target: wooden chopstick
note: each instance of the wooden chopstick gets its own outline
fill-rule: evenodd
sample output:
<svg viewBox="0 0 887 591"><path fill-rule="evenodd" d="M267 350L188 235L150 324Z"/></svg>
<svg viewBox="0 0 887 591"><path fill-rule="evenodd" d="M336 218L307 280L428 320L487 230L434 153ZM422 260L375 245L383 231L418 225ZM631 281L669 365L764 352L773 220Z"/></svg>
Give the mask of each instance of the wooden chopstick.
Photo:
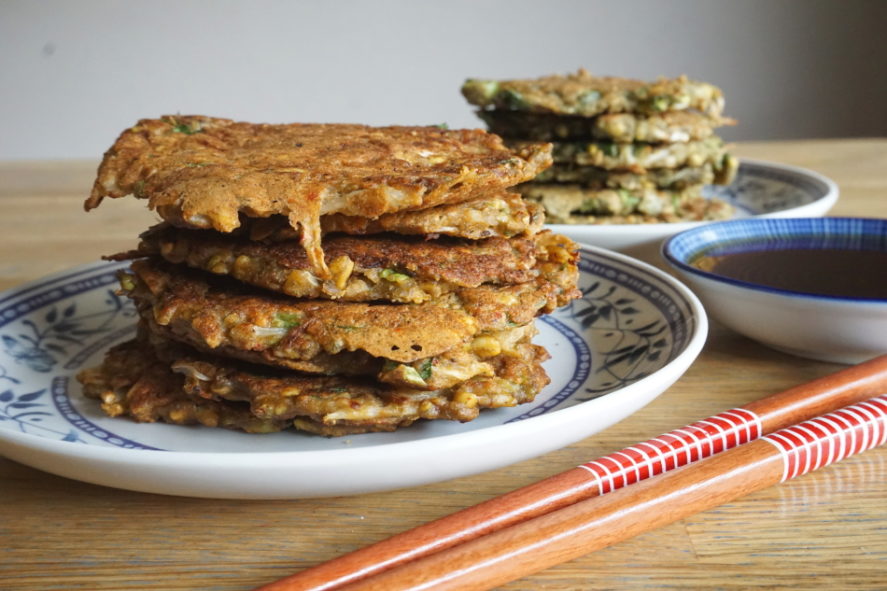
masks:
<svg viewBox="0 0 887 591"><path fill-rule="evenodd" d="M635 482L758 438L763 435L835 409L869 398L887 390L887 354L871 360L723 413L548 478L426 524L261 587L260 591L316 591L329 590L510 526Z"/></svg>
<svg viewBox="0 0 887 591"><path fill-rule="evenodd" d="M843 459L887 442L887 394L871 399L781 430L755 441L641 483L555 511L342 587L341 591L398 591L427 589L468 591L488 589L599 549Z"/></svg>

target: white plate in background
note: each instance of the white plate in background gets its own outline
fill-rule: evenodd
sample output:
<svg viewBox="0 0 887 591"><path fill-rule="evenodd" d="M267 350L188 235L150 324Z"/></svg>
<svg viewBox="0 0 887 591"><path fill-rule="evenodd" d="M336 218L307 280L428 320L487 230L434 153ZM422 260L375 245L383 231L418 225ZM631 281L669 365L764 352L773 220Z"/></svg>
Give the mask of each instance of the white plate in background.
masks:
<svg viewBox="0 0 887 591"><path fill-rule="evenodd" d="M725 200L737 209L733 219L753 217L775 218L780 217L817 217L825 215L838 199L839 193L837 185L831 180L818 173L802 168L770 162L742 159L734 182L728 186L705 186L704 195ZM639 224L551 224L547 227L578 242L618 251L655 264L659 263L659 246L664 239L679 232L697 227L711 222L679 222L673 223Z"/></svg>

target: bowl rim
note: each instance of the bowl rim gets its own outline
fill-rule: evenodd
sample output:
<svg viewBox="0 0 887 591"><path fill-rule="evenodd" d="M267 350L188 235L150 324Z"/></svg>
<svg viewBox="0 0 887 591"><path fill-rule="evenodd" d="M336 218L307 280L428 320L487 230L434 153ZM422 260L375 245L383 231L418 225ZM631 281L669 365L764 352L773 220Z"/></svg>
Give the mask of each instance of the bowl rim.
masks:
<svg viewBox="0 0 887 591"><path fill-rule="evenodd" d="M880 305L887 304L887 298L851 296L840 296L791 290L769 286L733 278L703 270L692 266L674 254L675 244L686 239L691 235L701 232L711 232L725 226L750 226L769 227L791 225L819 226L829 223L863 223L867 225L877 225L885 230L879 234L887 234L887 218L856 216L824 216L820 217L786 218L747 218L718 221L679 232L663 241L660 248L660 256L673 268L688 277L700 278L745 289L777 295L823 301L859 304ZM810 235L810 231L798 232L798 236ZM691 254L699 253L700 248ZM717 241L706 245L717 244ZM863 235L870 234L864 231Z"/></svg>

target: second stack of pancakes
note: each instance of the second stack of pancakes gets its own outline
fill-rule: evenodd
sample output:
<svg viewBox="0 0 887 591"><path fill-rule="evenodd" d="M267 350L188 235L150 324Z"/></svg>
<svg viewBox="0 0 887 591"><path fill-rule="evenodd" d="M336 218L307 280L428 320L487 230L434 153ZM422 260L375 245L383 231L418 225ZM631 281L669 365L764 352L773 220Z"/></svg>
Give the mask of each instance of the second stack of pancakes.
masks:
<svg viewBox="0 0 887 591"><path fill-rule="evenodd" d="M137 249L111 258L136 260L121 276L122 290L135 302L140 318L139 337L109 351L102 366L80 374L86 396L100 399L106 413L138 420L229 427L257 433L292 428L327 435L393 430L421 419L472 420L481 409L529 403L549 380L541 366L548 353L532 342L535 318L577 297L577 245L542 229L541 211L507 188L532 178L550 164L550 145L532 143L516 151L506 148L498 137L479 130L310 124L265 125L196 116L144 120L123 133L105 156L87 209L97 206L103 197L144 197L165 221L143 233Z"/></svg>
<svg viewBox="0 0 887 591"><path fill-rule="evenodd" d="M730 184L739 165L713 130L732 121L722 116L724 100L720 90L709 84L681 78L663 79L650 83L617 77L596 77L581 69L577 73L522 80L467 80L461 90L468 101L481 108L478 113L492 131L504 137L515 149L536 141L554 141L554 165L519 189L525 197L544 204L549 223L633 223L723 219L731 216L732 208L721 200L704 198L702 191L705 184Z"/></svg>

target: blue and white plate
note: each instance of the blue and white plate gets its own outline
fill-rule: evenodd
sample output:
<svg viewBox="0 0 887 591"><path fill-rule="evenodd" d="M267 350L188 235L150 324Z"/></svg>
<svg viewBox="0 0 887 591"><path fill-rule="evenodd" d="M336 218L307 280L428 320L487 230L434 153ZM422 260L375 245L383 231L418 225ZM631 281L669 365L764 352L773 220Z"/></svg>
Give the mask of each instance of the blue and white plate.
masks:
<svg viewBox="0 0 887 591"><path fill-rule="evenodd" d="M821 174L802 168L770 162L742 159L736 178L730 186L707 186L703 193L709 197L717 197L735 206L735 219L758 217L772 218L816 217L825 215L838 199L839 193L837 185L831 180ZM649 262L657 262L659 246L663 239L674 234L700 226L711 222L678 222L680 223L579 225L560 224L548 226L556 232L568 236L579 242L622 252Z"/></svg>
<svg viewBox="0 0 887 591"><path fill-rule="evenodd" d="M463 424L446 421L426 421L396 432L327 438L294 432L256 435L210 428L138 423L104 416L96 401L83 398L75 374L84 368L99 364L107 347L134 336L136 315L128 299L115 295L115 273L121 263L84 265L0 295L0 452L13 460L62 476L108 486L155 493L218 498L290 498L354 494L419 485L485 471L537 456L581 440L628 416L658 396L685 372L703 346L708 322L700 304L688 289L661 271L621 255L586 246L582 251L580 285L585 296L539 322L538 342L553 355L545 365L552 382L532 403L514 408L485 411L477 420Z"/></svg>

